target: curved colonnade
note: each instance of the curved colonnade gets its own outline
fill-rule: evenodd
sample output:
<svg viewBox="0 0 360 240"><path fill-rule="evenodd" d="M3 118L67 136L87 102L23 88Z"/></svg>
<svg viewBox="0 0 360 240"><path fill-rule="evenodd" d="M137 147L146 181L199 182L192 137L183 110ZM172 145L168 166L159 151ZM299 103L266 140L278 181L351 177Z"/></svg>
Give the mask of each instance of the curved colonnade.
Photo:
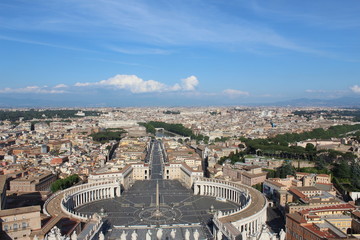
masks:
<svg viewBox="0 0 360 240"><path fill-rule="evenodd" d="M241 207L235 210L224 212L218 211L214 216L214 233L215 239L222 240L224 235L228 239L235 239L239 236L242 236L244 240L260 231L265 223L267 218L267 200L260 192L251 187L245 185L222 180L203 178L198 178L194 183L194 194L210 196L223 198L241 205Z"/></svg>
<svg viewBox="0 0 360 240"><path fill-rule="evenodd" d="M240 205L240 207L235 210L223 212L219 211L213 217L214 225L213 233L216 240L222 240L223 236L229 239L235 239L240 236L247 239L261 230L266 221L266 216L267 200L260 192L250 187L245 185L222 180L199 177L194 180L194 195L203 195L222 198ZM91 220L92 216L88 216L76 212L75 209L85 204L95 201L117 197L121 195L121 183L112 181L106 181L76 186L59 192L50 197L44 204L44 213L50 216L47 208L50 202L56 199L61 199L60 207L63 214L84 222Z"/></svg>
<svg viewBox="0 0 360 240"><path fill-rule="evenodd" d="M81 221L85 221L89 220L91 216L87 216L76 212L74 209L90 202L102 200L110 198L119 197L121 194L121 186L119 182L110 181L105 181L103 182L99 182L75 186L59 192L55 194L45 202L44 207L44 213L49 214L47 208L50 202L56 198L61 196L61 202L60 207L63 213L68 216L77 219Z"/></svg>
<svg viewBox="0 0 360 240"><path fill-rule="evenodd" d="M242 187L237 184L231 182L215 179L202 178L198 178L194 183L194 195L203 195L222 198L242 205L246 205L248 201L252 201L248 193L249 191L245 188Z"/></svg>

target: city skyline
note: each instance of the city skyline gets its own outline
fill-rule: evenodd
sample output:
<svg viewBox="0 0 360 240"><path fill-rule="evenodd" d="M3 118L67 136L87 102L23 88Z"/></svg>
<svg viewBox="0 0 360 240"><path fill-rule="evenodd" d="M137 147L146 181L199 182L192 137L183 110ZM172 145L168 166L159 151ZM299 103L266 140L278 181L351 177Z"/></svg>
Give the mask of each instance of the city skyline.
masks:
<svg viewBox="0 0 360 240"><path fill-rule="evenodd" d="M329 99L360 96L359 65L360 59L358 41L360 34L359 27L360 19L358 15L360 4L356 1L339 2L331 1L304 2L296 4L285 1L154 1L75 1L71 0L53 2L43 1L29 2L23 1L7 1L0 3L0 49L1 53L0 64L0 100L3 106L11 102L24 102L30 105L44 105L103 106L176 106L209 105L238 105L284 101L298 98Z"/></svg>

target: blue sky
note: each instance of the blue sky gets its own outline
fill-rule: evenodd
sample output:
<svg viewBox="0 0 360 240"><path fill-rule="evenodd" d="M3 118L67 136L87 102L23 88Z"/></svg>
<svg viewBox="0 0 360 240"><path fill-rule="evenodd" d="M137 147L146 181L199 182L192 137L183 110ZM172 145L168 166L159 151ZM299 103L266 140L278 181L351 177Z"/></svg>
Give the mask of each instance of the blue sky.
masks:
<svg viewBox="0 0 360 240"><path fill-rule="evenodd" d="M330 0L308 1L267 0L262 1L208 0L148 0L144 1L98 0L63 0L59 1L37 0L30 1L2 0L0 6L0 99L32 100L77 105L147 106L156 105L219 105L226 104L239 105L247 103L270 102L304 97L311 98L333 98L360 95L360 4L359 0L337 1Z"/></svg>

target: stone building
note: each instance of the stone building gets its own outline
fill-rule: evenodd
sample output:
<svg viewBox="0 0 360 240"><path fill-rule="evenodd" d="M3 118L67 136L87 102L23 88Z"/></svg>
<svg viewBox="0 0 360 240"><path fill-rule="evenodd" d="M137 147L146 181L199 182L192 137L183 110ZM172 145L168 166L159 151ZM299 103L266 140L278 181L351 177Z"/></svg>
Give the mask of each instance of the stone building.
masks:
<svg viewBox="0 0 360 240"><path fill-rule="evenodd" d="M242 172L242 177L241 182L246 185L251 186L261 183L263 183L266 179L267 173L262 171L262 168L258 166L249 166L244 168L244 170L246 171Z"/></svg>
<svg viewBox="0 0 360 240"><path fill-rule="evenodd" d="M43 191L49 191L50 189L51 184L57 179L56 175L55 175L50 172L44 171L45 172L40 172L29 175L19 178L10 181L10 191L26 192Z"/></svg>
<svg viewBox="0 0 360 240"><path fill-rule="evenodd" d="M4 207L6 202L6 198L7 182L7 177L3 175L0 175L0 210L5 208Z"/></svg>
<svg viewBox="0 0 360 240"><path fill-rule="evenodd" d="M1 231L0 236L1 239L6 239L31 240L30 235L32 231L41 229L40 206L28 206L30 207L25 207L12 209L2 210L0 212Z"/></svg>
<svg viewBox="0 0 360 240"><path fill-rule="evenodd" d="M352 228L353 222L358 220L353 219L348 213L354 211L356 207L350 204L340 204L338 205L321 207L304 210L286 215L286 240L305 239L357 239L347 235L352 232Z"/></svg>

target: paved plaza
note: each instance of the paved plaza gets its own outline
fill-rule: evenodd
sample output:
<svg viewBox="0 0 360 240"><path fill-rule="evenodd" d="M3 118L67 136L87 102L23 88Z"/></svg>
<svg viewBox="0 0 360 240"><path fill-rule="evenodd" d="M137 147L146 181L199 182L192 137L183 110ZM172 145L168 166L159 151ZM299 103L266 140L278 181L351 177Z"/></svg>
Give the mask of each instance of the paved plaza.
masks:
<svg viewBox="0 0 360 240"><path fill-rule="evenodd" d="M214 210L232 210L238 207L235 203L218 201L213 197L193 195L192 190L185 188L178 180L146 180L142 181L137 181L129 190L124 192L122 196L117 198L97 201L79 207L76 211L87 214L100 213L102 207L106 216L105 218L110 226L115 226L150 225L188 224L193 223L207 222L212 216L210 210L213 205ZM151 215L156 209L156 183L159 182L160 210L164 215L160 217L155 217Z"/></svg>
<svg viewBox="0 0 360 240"><path fill-rule="evenodd" d="M145 160L151 164L151 176L150 180L137 181L127 190L122 193L122 196L110 199L96 201L86 204L75 209L78 212L88 215L99 213L105 219L105 225L103 230L107 239L130 239L130 235L137 235L132 239L145 239L146 234L156 236L162 235L161 239L177 239L185 239L185 236L193 236L198 235L202 239L209 239L211 235L207 226L216 210L227 211L236 209L240 206L232 202L224 201L218 201L213 197L194 195L192 190L185 187L177 180L163 180L163 172L164 156L159 142L155 140L152 144L150 153ZM159 190L158 198L156 193L157 185ZM157 198L160 204L157 207Z"/></svg>

